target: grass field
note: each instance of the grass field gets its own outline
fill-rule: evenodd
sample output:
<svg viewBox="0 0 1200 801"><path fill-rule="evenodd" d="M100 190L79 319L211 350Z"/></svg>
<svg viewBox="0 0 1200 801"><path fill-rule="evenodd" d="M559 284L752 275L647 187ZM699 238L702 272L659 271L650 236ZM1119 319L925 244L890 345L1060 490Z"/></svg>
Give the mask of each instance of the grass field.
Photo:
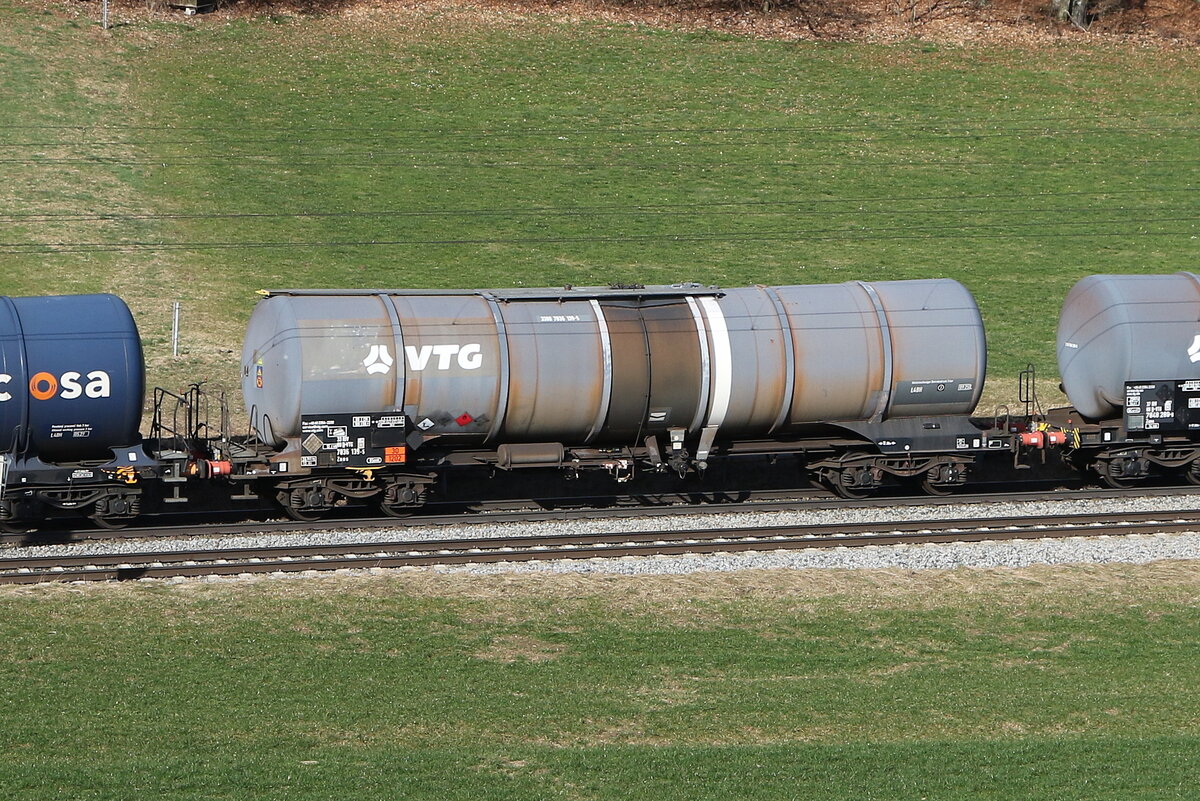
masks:
<svg viewBox="0 0 1200 801"><path fill-rule="evenodd" d="M620 577L469 577L410 572L377 577L197 584L0 590L1 790L21 799L229 798L598 799L1121 799L1190 799L1200 784L1199 579L1194 568L1164 566L923 573L811 571L649 579Z"/></svg>
<svg viewBox="0 0 1200 801"><path fill-rule="evenodd" d="M1031 360L1053 384L1053 326L1060 300L1074 280L1093 272L1167 271L1196 267L1200 53L1101 46L1015 50L950 48L926 43L879 45L758 41L723 35L561 20L449 4L350 10L327 17L127 23L106 34L84 20L0 0L0 12L13 21L0 35L6 63L0 150L9 177L0 193L8 244L0 248L0 292L110 288L130 298L150 344L152 380L175 385L203 373L232 386L238 338L260 287L452 287L694 281L727 285L950 276L967 283L983 306L992 348L990 400L1011 399L1015 373ZM184 300L187 355L176 362L168 356L169 303Z"/></svg>

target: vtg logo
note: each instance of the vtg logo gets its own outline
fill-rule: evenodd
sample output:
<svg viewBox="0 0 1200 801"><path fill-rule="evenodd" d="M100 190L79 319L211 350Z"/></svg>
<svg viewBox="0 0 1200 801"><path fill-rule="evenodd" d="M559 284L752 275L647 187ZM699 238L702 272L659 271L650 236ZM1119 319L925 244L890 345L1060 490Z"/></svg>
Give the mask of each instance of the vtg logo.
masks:
<svg viewBox="0 0 1200 801"><path fill-rule="evenodd" d="M459 368L466 370L480 369L483 362L482 346L476 342L463 345L447 344L412 346L404 346L409 368L414 371L423 371L430 367L439 370L449 370L455 362ZM395 362L386 345L373 345L369 345L369 351L362 363L369 374L388 373Z"/></svg>
<svg viewBox="0 0 1200 801"><path fill-rule="evenodd" d="M452 344L423 345L419 349L415 346L405 346L409 367L416 372L427 369L433 356L437 356L436 370L448 370L451 366L451 360L454 359L459 367L465 370L473 370L481 367L483 360L481 344L475 343L462 345Z"/></svg>
<svg viewBox="0 0 1200 801"><path fill-rule="evenodd" d="M65 372L57 377L47 371L38 372L29 379L29 393L37 400L48 400L57 396L68 400L82 397L95 398L109 397L111 393L111 380L108 372L97 370L87 373L86 377L79 372L71 371ZM12 382L12 376L8 374L0 374L0 402L10 401L13 395L4 388Z"/></svg>

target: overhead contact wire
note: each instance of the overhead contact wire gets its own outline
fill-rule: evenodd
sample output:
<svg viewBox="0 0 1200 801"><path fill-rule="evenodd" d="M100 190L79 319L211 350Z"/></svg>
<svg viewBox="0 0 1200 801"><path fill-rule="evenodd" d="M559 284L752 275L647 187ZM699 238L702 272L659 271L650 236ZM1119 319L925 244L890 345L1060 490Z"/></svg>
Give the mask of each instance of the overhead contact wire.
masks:
<svg viewBox="0 0 1200 801"><path fill-rule="evenodd" d="M0 243L0 253L9 254L31 253L195 251L209 250L407 246L442 246L508 244L557 244L611 242L764 241L796 240L847 241L936 239L946 238L971 239L1073 237L1188 236L1190 231L1139 231L1069 232L1058 230L1041 233L979 233L977 229L997 229L1000 225L980 224L862 229L862 235L831 229L806 232L791 231L731 232L708 234L658 234L610 236L485 238L384 240L242 242L188 242ZM1056 226L1125 226L1199 221L1200 216L1061 222ZM1044 223L1013 224L1007 228L1048 227ZM939 230L957 232L953 234L924 233ZM891 231L915 231L919 233L879 233Z"/></svg>

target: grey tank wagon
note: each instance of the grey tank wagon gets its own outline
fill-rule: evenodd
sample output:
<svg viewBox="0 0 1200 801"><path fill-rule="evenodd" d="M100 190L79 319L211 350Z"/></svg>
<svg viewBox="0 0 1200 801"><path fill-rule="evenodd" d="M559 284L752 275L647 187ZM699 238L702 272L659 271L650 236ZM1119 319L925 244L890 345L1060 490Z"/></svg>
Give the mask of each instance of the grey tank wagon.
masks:
<svg viewBox="0 0 1200 801"><path fill-rule="evenodd" d="M962 482L971 456L916 459L914 454L986 448L985 439L967 418L982 393L987 348L978 307L970 293L955 280L929 280L721 289L688 284L674 286L450 291L271 290L258 304L248 326L242 361L243 393L254 432L277 453L268 469L281 478L280 497L293 512L317 512L337 499L370 492L363 478L389 483L383 497L419 503L439 464L469 462L507 468L548 466L630 473L637 467L703 472L714 452L761 440L764 448L795 452L810 448L814 430L870 442L889 458L844 458L832 447L814 471L842 492L872 489L889 474L949 486ZM308 471L340 467L354 472L358 480L306 479Z"/></svg>

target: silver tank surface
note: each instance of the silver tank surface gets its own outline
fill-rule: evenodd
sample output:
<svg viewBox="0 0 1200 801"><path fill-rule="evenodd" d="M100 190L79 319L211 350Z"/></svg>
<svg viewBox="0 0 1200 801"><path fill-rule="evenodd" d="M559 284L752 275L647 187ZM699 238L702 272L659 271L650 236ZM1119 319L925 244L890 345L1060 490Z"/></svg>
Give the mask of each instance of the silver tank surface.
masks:
<svg viewBox="0 0 1200 801"><path fill-rule="evenodd" d="M1057 356L1063 387L1072 405L1084 416L1095 420L1119 415L1124 404L1125 382L1200 378L1200 277L1186 271L1168 275L1093 275L1079 281L1067 295L1060 318L1057 337Z"/></svg>
<svg viewBox="0 0 1200 801"><path fill-rule="evenodd" d="M815 422L971 412L979 398L986 367L984 332L977 305L967 289L951 279L720 289L695 285L625 289L591 288L470 291L382 290L377 291L289 290L267 292L251 316L243 352L244 395L253 426L265 441L279 444L302 433L302 416L403 411L417 431L455 443L542 442L632 444L673 427L695 434L708 426L724 438L781 434Z"/></svg>

